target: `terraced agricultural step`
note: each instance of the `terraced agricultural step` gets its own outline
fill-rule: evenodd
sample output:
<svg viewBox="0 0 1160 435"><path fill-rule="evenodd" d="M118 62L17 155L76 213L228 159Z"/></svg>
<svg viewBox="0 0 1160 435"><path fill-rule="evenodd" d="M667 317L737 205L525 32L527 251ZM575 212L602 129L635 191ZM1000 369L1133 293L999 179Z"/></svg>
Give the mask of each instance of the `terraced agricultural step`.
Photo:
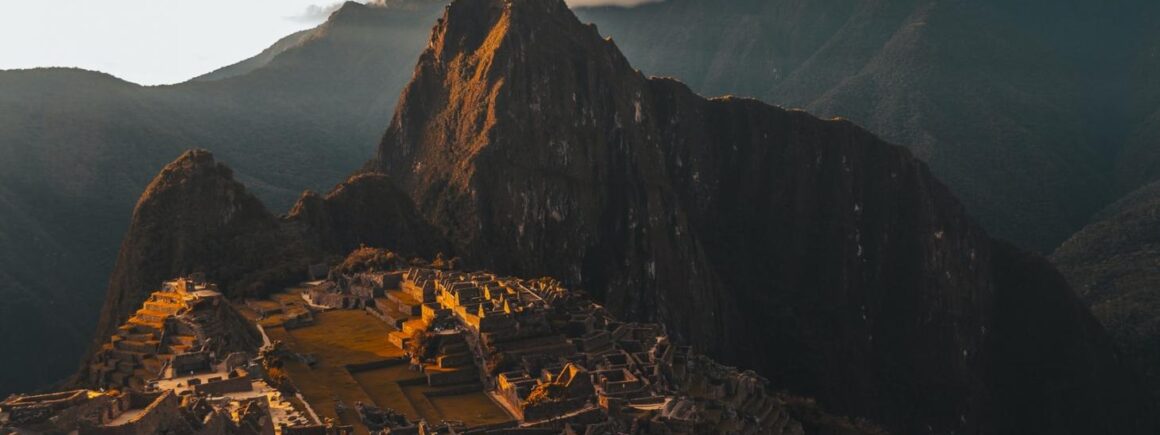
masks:
<svg viewBox="0 0 1160 435"><path fill-rule="evenodd" d="M478 370L475 366L466 367L447 370L428 371L426 375L429 386L444 386L468 383L478 382Z"/></svg>
<svg viewBox="0 0 1160 435"><path fill-rule="evenodd" d="M110 349L109 354L114 358L123 361L130 361L134 363L139 363L145 358L146 354L142 352L130 351L118 349Z"/></svg>
<svg viewBox="0 0 1160 435"><path fill-rule="evenodd" d="M160 344L158 340L153 339L145 340L136 340L124 339L114 341L114 345L117 349L122 350L145 353L156 353Z"/></svg>
<svg viewBox="0 0 1160 435"><path fill-rule="evenodd" d="M175 304L183 304L184 300L183 296L177 293L169 292L155 292L150 295L154 299L168 303Z"/></svg>
<svg viewBox="0 0 1160 435"><path fill-rule="evenodd" d="M147 308L141 308L135 314L136 317L150 323L163 323L168 318L173 316L168 313Z"/></svg>
<svg viewBox="0 0 1160 435"><path fill-rule="evenodd" d="M425 303L434 301L436 293L433 288L429 290L425 290L421 287L410 284L405 284L402 291L406 294L414 299Z"/></svg>
<svg viewBox="0 0 1160 435"><path fill-rule="evenodd" d="M127 320L129 324L133 325L135 333L145 333L150 334L158 338L164 330L164 323L152 321L134 316Z"/></svg>
<svg viewBox="0 0 1160 435"><path fill-rule="evenodd" d="M403 323L402 331L409 336L419 331L425 331L427 327L427 323L421 319L410 319Z"/></svg>
<svg viewBox="0 0 1160 435"><path fill-rule="evenodd" d="M401 349L406 349L406 345L411 339L411 337L401 331L391 331L388 335L388 341L392 344Z"/></svg>
<svg viewBox="0 0 1160 435"><path fill-rule="evenodd" d="M412 406L416 411L420 418L438 422L440 414L438 410L420 388L405 388L404 391L405 396Z"/></svg>
<svg viewBox="0 0 1160 435"><path fill-rule="evenodd" d="M461 342L445 343L441 344L439 351L442 354L456 354L465 353L469 351L468 346L466 342L460 341Z"/></svg>
<svg viewBox="0 0 1160 435"><path fill-rule="evenodd" d="M375 400L375 404L381 408L385 409L389 408L402 413L412 420L417 420L421 417L417 409L411 403L402 386L396 382L388 382L383 385L377 385L374 387L384 390L375 397L398 397L407 398L407 400L401 401L393 401L390 403L379 403ZM368 388L364 384L363 389Z"/></svg>
<svg viewBox="0 0 1160 435"><path fill-rule="evenodd" d="M170 316L176 315L184 306L180 304L152 301L148 301L144 303L144 308L148 310L163 313Z"/></svg>
<svg viewBox="0 0 1160 435"><path fill-rule="evenodd" d="M144 341L155 340L156 338L153 334L149 333L130 332L118 336L122 339L127 340Z"/></svg>
<svg viewBox="0 0 1160 435"><path fill-rule="evenodd" d="M460 353L456 354L448 354L437 356L437 363L440 368L447 369L458 368L472 366L474 363L474 357L469 353Z"/></svg>
<svg viewBox="0 0 1160 435"><path fill-rule="evenodd" d="M403 311L408 312L412 315L417 316L421 314L421 301L410 295L400 291L391 291L387 293L387 299L396 307Z"/></svg>
<svg viewBox="0 0 1160 435"><path fill-rule="evenodd" d="M395 311L388 311L383 313L384 320L393 327L397 329L402 329L405 322L416 319L417 318L405 312Z"/></svg>

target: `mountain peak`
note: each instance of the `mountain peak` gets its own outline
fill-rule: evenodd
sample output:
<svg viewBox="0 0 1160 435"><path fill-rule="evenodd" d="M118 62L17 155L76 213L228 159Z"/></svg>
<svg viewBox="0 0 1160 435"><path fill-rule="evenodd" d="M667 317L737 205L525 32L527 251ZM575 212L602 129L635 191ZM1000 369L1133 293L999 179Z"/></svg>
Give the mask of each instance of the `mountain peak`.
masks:
<svg viewBox="0 0 1160 435"><path fill-rule="evenodd" d="M483 66L505 66L501 64L488 63L497 53L510 52L514 60L527 60L543 54L562 56L568 56L568 49L583 48L604 51L603 41L593 25L582 25L563 0L457 0L448 5L445 17L441 19L436 27L429 49L443 62L451 62L460 56L472 56ZM604 53L620 55L617 50Z"/></svg>
<svg viewBox="0 0 1160 435"><path fill-rule="evenodd" d="M176 159L168 165L164 169L175 170L181 168L188 170L192 170L213 168L217 168L220 166L216 162L214 155L210 151L203 149L196 148L189 149L184 152ZM224 165L220 165L221 169L226 167Z"/></svg>
<svg viewBox="0 0 1160 435"><path fill-rule="evenodd" d="M328 18L325 25L330 24L332 25L336 23L343 24L353 22L357 22L363 20L367 10L374 6L348 0L336 9Z"/></svg>
<svg viewBox="0 0 1160 435"><path fill-rule="evenodd" d="M190 149L181 154L177 159L166 165L147 187L139 202L138 207L157 196L165 193L182 185L193 183L212 183L221 182L229 186L235 184L232 170L225 165L217 163L212 153L203 149ZM237 187L241 187L239 183Z"/></svg>
<svg viewBox="0 0 1160 435"><path fill-rule="evenodd" d="M412 82L406 87L381 151L398 152L408 160L401 166L390 166L400 160L380 157L386 173L434 171L460 165L452 181L462 184L473 174L472 160L486 149L502 148L510 152L516 141L496 140L507 132L520 136L515 130L529 118L557 124L564 130L587 130L596 123L618 118L621 125L631 124L641 108L631 100L645 93L646 82L609 40L602 39L594 26L581 23L562 0L457 0L448 6L416 68ZM423 142L440 142L447 145L445 150L416 150L412 145ZM424 125L430 118L439 118L449 129L428 129Z"/></svg>
<svg viewBox="0 0 1160 435"><path fill-rule="evenodd" d="M823 119L736 96L706 100L675 80L645 78L595 27L582 24L560 0L455 0L436 27L371 166L397 181L425 219L450 239L456 255L498 273L553 276L591 292L617 317L665 323L674 340L768 375L776 385L814 397L843 414L869 418L905 432L1003 432L1007 416L991 417L990 398L1042 387L993 378L987 364L1015 364L1014 354L992 353L990 336L1008 334L1006 320L993 314L1027 311L1027 299L1005 299L998 307L995 294L1019 291L1009 280L1001 288L992 277L991 239L967 216L958 200L909 151L885 142L848 121ZM1047 329L1012 342L1016 345L1053 339L1090 346L1102 345L1101 337L1064 336ZM1128 383L1081 384L1071 403L1086 406L1084 397L1131 390ZM1066 323L1074 313L1062 309L1044 322ZM1060 357L1051 364L1078 368L1084 361Z"/></svg>
<svg viewBox="0 0 1160 435"><path fill-rule="evenodd" d="M234 178L231 168L216 161L212 153L198 148L186 152L164 167L148 186L137 203L118 255L118 264L110 279L110 285L98 328L98 337L105 335L122 322L147 295L154 285L167 277L203 272L224 282L232 283L245 281L244 276L254 270L267 270L264 263L291 244L278 234L278 223L261 202ZM243 261L226 260L228 252L242 253Z"/></svg>

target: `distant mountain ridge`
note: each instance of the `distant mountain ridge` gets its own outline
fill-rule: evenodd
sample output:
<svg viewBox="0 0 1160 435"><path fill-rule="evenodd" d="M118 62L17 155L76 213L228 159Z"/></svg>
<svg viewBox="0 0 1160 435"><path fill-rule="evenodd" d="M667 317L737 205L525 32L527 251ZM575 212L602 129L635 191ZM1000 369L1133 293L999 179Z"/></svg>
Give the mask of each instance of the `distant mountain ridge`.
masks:
<svg viewBox="0 0 1160 435"><path fill-rule="evenodd" d="M1138 112L1142 97L1157 88L1156 73L1140 73L1155 51L1143 44L1157 34L1151 28L1160 13L1158 3L1141 0L1089 1L1001 0L961 1L899 0L869 1L738 0L723 2L672 0L631 9L599 8L578 10L582 19L597 22L647 74L677 76L705 95L735 94L754 97L825 116L844 116L886 139L909 147L946 181L992 234L1045 253L1083 226L1097 210L1156 175L1123 181L1114 166L1135 166L1160 154L1150 147L1143 153L1124 152L1131 131L1158 107L1153 103L1145 115Z"/></svg>
<svg viewBox="0 0 1160 435"><path fill-rule="evenodd" d="M191 81L214 81L243 75L254 71L272 62L278 55L303 43L315 33L317 29L307 29L292 34L281 39L257 55L234 64L223 67L206 74L191 79Z"/></svg>
<svg viewBox="0 0 1160 435"><path fill-rule="evenodd" d="M664 321L673 336L723 356L725 361L760 370L777 384L816 398L843 414L866 417L904 434L923 431L1020 433L1035 428L1052 432L1135 431L1143 402L1103 331L1048 262L989 239L945 188L915 158L845 121L826 121L739 98L701 99L678 81L646 78L590 26L581 26L558 1L461 1L454 3L422 57L381 146L376 167L397 180L423 214L455 244L457 255L502 272L550 274L602 296L609 309L627 318ZM1086 408L1102 417L1067 415L1072 407ZM1056 403L1040 403L1060 387L1068 390ZM1028 329L1028 322L1050 323L1056 327ZM1041 342L1053 343L1058 352L1036 346ZM1106 407L1087 400L1117 401Z"/></svg>
<svg viewBox="0 0 1160 435"><path fill-rule="evenodd" d="M1160 392L1160 270L1156 267L1160 259L1160 182L1154 182L1126 196L1104 210L1097 219L1060 246L1051 257L1075 288L1083 300L1091 306L1094 313L1111 333L1122 350L1146 376L1153 392Z"/></svg>
<svg viewBox="0 0 1160 435"><path fill-rule="evenodd" d="M157 169L191 146L211 149L233 162L237 176L258 196L283 210L293 204L303 189L327 190L343 175L359 167L376 144L387 121L442 4L424 0L414 0L373 8L350 1L324 25L287 38L253 59L179 85L144 87L101 73L62 68L0 71L0 178L0 277L0 298L13 302L0 307L7 315L0 318L0 348L24 350L0 353L0 363L12 376L0 374L0 397L14 390L28 390L68 375L90 338L116 253L134 203Z"/></svg>
<svg viewBox="0 0 1160 435"><path fill-rule="evenodd" d="M350 244L429 246L442 243L471 264L517 275L549 274L602 299L609 310L627 319L665 322L672 337L769 376L774 385L817 398L826 409L879 423L897 433L1150 433L1146 398L1105 333L1048 262L990 238L920 160L846 121L821 119L742 98L704 99L673 79L650 79L637 72L612 42L581 22L558 0L457 0L446 10L404 93L374 161L327 196L304 194L292 213L275 224L289 240L278 245L307 247L283 260L311 262ZM140 276L202 267L236 297L247 293L246 279L231 279L225 265L254 260L247 250L222 249L218 258L195 255L197 247L180 244L164 256L174 262L119 262L114 275L129 279L110 286L110 302L142 297ZM128 237L121 252L145 252L166 244ZM135 220L129 234L167 221L162 212ZM234 208L212 200L199 213L212 217ZM259 276L279 277L292 270L276 266ZM218 240L221 234L212 228L198 239ZM413 239L433 230L434 240Z"/></svg>
<svg viewBox="0 0 1160 435"><path fill-rule="evenodd" d="M636 8L582 8L576 12L584 21L595 21L646 74L675 75L699 93L752 95L780 105L804 107L823 116L844 115L926 160L990 232L1047 253L1105 203L1155 177L1155 111L1160 104L1154 29L1148 29L1156 3L1137 0L1048 2L1044 0L958 2L905 0L819 2L794 0L706 2L671 0ZM0 377L0 393L41 384L74 368L70 358L45 359L44 355L75 355L95 322L101 293L136 197L156 170L188 147L207 147L236 168L234 177L275 210L285 210L304 188L322 191L362 162L381 132L446 1L414 0L389 3L387 10L348 3L327 32L318 29L287 37L254 58L180 85L146 89L104 74L60 69L0 72L0 162L0 279L0 297L11 297L11 315L0 317L0 347L44 349L41 353L1 353L0 366L20 368L15 376ZM296 228L368 223L355 217L388 214L391 206L351 213L347 207L317 207L316 195L301 198L301 219L283 225ZM365 236L330 230L332 235L311 242L344 246ZM368 187L346 190L343 199L390 189L367 179ZM646 313L662 299L650 294L625 306ZM605 278L581 273L581 280L598 283ZM394 241L386 230L374 240ZM432 203L413 206L430 214Z"/></svg>

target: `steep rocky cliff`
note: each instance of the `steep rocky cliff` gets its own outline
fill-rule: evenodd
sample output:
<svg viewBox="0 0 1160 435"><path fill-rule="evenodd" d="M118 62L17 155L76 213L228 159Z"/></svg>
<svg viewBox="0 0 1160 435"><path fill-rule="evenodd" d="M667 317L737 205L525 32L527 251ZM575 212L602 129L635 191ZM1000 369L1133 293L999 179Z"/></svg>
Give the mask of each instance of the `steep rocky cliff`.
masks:
<svg viewBox="0 0 1160 435"><path fill-rule="evenodd" d="M1024 257L1009 247L994 255L990 238L972 222L954 196L904 149L887 144L848 122L823 120L740 98L703 99L673 80L644 78L596 28L580 24L560 0L460 0L450 5L401 100L373 167L397 179L421 212L471 262L503 272L555 275L599 295L618 316L666 322L675 337L772 377L774 383L817 398L837 412L871 418L899 432L1016 432L1032 423L1055 434L1137 430L1142 400L1117 361L1107 338L1083 308L1070 303L1070 289L1051 269L1031 257L1026 276L1011 272L1011 262ZM994 400L1016 397L1053 397L1050 401L1017 404L1032 412L1006 412ZM1040 343L1058 343L1067 351L1036 352ZM1056 368L1021 377L1031 366ZM1092 398L1125 398L1123 403L1104 403Z"/></svg>
<svg viewBox="0 0 1160 435"><path fill-rule="evenodd" d="M0 365L11 370L0 374L0 395L39 388L68 374L97 323L102 297L135 202L156 171L190 146L208 147L235 170L235 177L275 210L285 211L304 189L326 189L363 163L378 143L400 91L410 78L412 66L444 5L431 0L405 0L374 8L350 1L325 24L282 41L259 57L195 81L169 86L142 87L101 73L57 68L0 72L0 277L0 299L12 302L0 308L0 324L0 348L27 349L20 352L0 352Z"/></svg>
<svg viewBox="0 0 1160 435"><path fill-rule="evenodd" d="M205 150L190 150L165 167L149 185L136 206L110 281L96 339L103 340L164 280L199 272L220 286L227 296L235 298L260 295L306 278L308 267L319 262L334 261L360 245L388 246L405 256L431 258L440 252L450 252L450 246L415 211L409 199L380 174L360 174L338 185L325 198L307 190L287 216L276 217L234 177L232 171Z"/></svg>
<svg viewBox="0 0 1160 435"><path fill-rule="evenodd" d="M324 196L308 191L304 193L286 218L289 227L315 251L344 255L363 244L372 246L389 247L396 252L432 259L437 253L450 253L450 246L433 227L426 223L417 213L409 198L385 175L369 173L356 175L335 187L331 192Z"/></svg>
<svg viewBox="0 0 1160 435"><path fill-rule="evenodd" d="M997 392L995 406L996 420L1004 423L1000 428L1006 433L1065 433L1084 434L1107 433L1155 433L1157 426L1154 399L1140 382L1141 378L1120 352L1084 303L1074 293L1063 276L1044 258L1023 252L1003 242L994 242L992 267L997 287L994 326L995 335L990 344L989 374Z"/></svg>
<svg viewBox="0 0 1160 435"><path fill-rule="evenodd" d="M301 243L287 236L276 217L269 213L259 200L233 179L233 172L204 150L193 150L185 153L162 170L145 190L135 209L112 275L97 331L97 339L105 338L137 308L147 296L166 280L201 271L214 281L227 285L235 296L255 292L270 284L271 272L302 273L308 266Z"/></svg>
<svg viewBox="0 0 1160 435"><path fill-rule="evenodd" d="M674 80L648 78L632 68L613 43L576 19L561 0L457 0L449 6L400 101L377 156L364 171L325 196L305 194L286 219L276 220L202 153L191 153L165 170L141 201L109 290L114 308L159 275L204 269L236 297L262 281L232 271L241 266L263 278L361 244L449 250L474 265L501 273L554 275L597 296L619 317L664 322L673 338L768 376L776 386L814 398L835 413L870 419L898 433L1148 433L1144 399L1107 337L1056 271L1041 259L993 241L970 219L954 196L912 155L843 120L826 120L742 98L704 99ZM207 246L225 245L210 256L190 239ZM169 231L154 230L173 219Z"/></svg>
<svg viewBox="0 0 1160 435"><path fill-rule="evenodd" d="M578 11L581 19L599 24L604 34L613 37L636 66L649 74L676 76L705 95L737 94L804 108L817 115L846 117L890 142L907 146L945 182L991 234L1046 253L1088 222L1090 215L1122 194L1115 182L1119 177L1137 187L1148 170L1158 173L1151 145L1140 140L1157 138L1155 25L1160 3L1148 0L975 0L971 1L903 0L850 1L846 0L669 0L635 8L586 8Z"/></svg>

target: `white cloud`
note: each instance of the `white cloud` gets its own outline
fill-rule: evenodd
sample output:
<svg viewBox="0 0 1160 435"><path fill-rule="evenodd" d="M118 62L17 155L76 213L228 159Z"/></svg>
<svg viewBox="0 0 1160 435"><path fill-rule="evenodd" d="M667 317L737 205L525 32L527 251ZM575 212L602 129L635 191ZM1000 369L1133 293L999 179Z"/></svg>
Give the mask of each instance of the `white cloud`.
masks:
<svg viewBox="0 0 1160 435"><path fill-rule="evenodd" d="M0 70L52 66L68 66L106 72L133 82L152 85L177 83L252 56L284 36L320 24L339 5L337 0L203 0L196 1L118 0L107 2L88 0L0 0L7 17L20 17L4 21L0 28L0 64ZM566 0L573 6L611 5L634 6L649 0Z"/></svg>
<svg viewBox="0 0 1160 435"><path fill-rule="evenodd" d="M298 15L287 18L294 21L309 23L319 23L325 21L331 14L339 9L343 4L343 2L338 2L323 6L323 5L312 4L306 7L304 11Z"/></svg>
<svg viewBox="0 0 1160 435"><path fill-rule="evenodd" d="M316 24L324 21L334 12L341 8L343 1L339 1L328 4L312 4L308 6L299 14L288 18L293 21ZM570 7L586 7L609 6L634 7L644 4L660 2L664 0L565 0ZM388 0L361 0L360 2L373 6L386 6Z"/></svg>
<svg viewBox="0 0 1160 435"><path fill-rule="evenodd" d="M7 18L0 28L0 70L53 66L66 66L106 72L130 81L143 84L164 84L177 83L252 56L286 35L318 25L286 19L301 14L311 4L328 5L336 0L216 0L181 1L133 0L97 1L87 0L0 0Z"/></svg>

